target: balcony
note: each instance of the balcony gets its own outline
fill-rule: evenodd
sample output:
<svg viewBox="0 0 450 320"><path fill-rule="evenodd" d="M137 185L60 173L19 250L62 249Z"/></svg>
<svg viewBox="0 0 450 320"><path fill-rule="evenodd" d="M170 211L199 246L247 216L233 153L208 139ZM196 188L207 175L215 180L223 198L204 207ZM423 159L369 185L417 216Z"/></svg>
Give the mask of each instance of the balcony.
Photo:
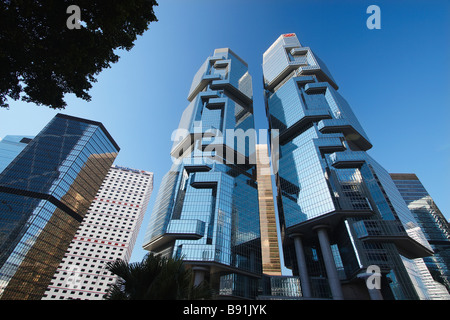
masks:
<svg viewBox="0 0 450 320"><path fill-rule="evenodd" d="M349 152L336 152L332 154L330 154L331 165L336 168L357 168L361 167L366 160L366 156L365 152L361 151L353 151Z"/></svg>
<svg viewBox="0 0 450 320"><path fill-rule="evenodd" d="M325 93L328 88L328 84L323 82L318 82L320 83L307 83L305 86L305 91L307 94L316 93Z"/></svg>
<svg viewBox="0 0 450 320"><path fill-rule="evenodd" d="M189 239L194 240L202 238L204 234L205 230L205 222L198 220L171 220L168 226L167 230L166 235L173 237L177 239Z"/></svg>
<svg viewBox="0 0 450 320"><path fill-rule="evenodd" d="M235 99L239 101L240 101L243 106L251 106L253 102L252 97L247 96L244 92L241 91L229 82L231 81L229 80L216 79L211 82L210 87L213 90L225 90L227 96L232 96L234 100Z"/></svg>
<svg viewBox="0 0 450 320"><path fill-rule="evenodd" d="M215 75L217 74L210 75L204 74L198 82L194 89L193 88L188 96L188 100L191 101L211 82L215 80L219 80L221 79L220 75Z"/></svg>
<svg viewBox="0 0 450 320"><path fill-rule="evenodd" d="M401 222L397 220L362 220L353 224L354 229L358 238L363 241L386 242L390 242L395 244L400 254L409 259L421 258L432 255L433 251L427 247L410 237Z"/></svg>
<svg viewBox="0 0 450 320"><path fill-rule="evenodd" d="M220 109L224 107L227 101L227 98L210 98L205 107L211 110L215 110Z"/></svg>
<svg viewBox="0 0 450 320"><path fill-rule="evenodd" d="M340 131L345 135L347 140L351 140L355 144L362 150L367 150L371 148L372 144L350 124L348 120L344 118L338 119L325 119L321 120L318 124L318 128L320 132L324 133Z"/></svg>
<svg viewBox="0 0 450 320"><path fill-rule="evenodd" d="M168 225L165 233L153 240L144 244L143 248L148 251L157 250L178 239L195 240L201 239L204 235L205 231L205 222L200 220L192 219L175 219L170 221Z"/></svg>
<svg viewBox="0 0 450 320"><path fill-rule="evenodd" d="M214 68L224 68L228 66L228 64L232 61L230 60L217 60L216 62L215 60L214 66L213 64Z"/></svg>
<svg viewBox="0 0 450 320"><path fill-rule="evenodd" d="M342 142L343 136L341 137L321 137L317 139L314 139L314 142L315 146L319 148L322 152L326 153L341 152L346 150L346 149Z"/></svg>
<svg viewBox="0 0 450 320"><path fill-rule="evenodd" d="M222 173L218 172L196 172L191 174L191 186L195 188L216 188L218 183L220 182L221 177Z"/></svg>

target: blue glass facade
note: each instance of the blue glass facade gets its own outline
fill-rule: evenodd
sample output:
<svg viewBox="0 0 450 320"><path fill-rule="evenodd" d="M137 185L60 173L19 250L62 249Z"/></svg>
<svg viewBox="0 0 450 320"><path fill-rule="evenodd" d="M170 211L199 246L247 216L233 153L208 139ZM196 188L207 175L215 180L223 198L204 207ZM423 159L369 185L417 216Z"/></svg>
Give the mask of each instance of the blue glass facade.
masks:
<svg viewBox="0 0 450 320"><path fill-rule="evenodd" d="M434 252L433 256L425 257L423 259L434 281L439 282L450 294L450 227L448 222L435 203L421 182L415 174L406 174L390 174L396 186L422 230ZM447 295L436 293L439 299Z"/></svg>
<svg viewBox="0 0 450 320"><path fill-rule="evenodd" d="M0 295L2 299L37 299L41 298L96 193L120 149L101 123L60 114L58 114L47 125L0 174Z"/></svg>
<svg viewBox="0 0 450 320"><path fill-rule="evenodd" d="M188 97L190 103L182 115L178 129L172 137L174 142L171 154L174 163L171 169L163 178L144 241L144 249L169 256L181 256L196 273L196 279L207 279L215 290L223 295L246 297L255 297L261 272L261 257L258 200L255 165L250 159L255 156L255 144L253 139L244 139L244 143L239 143L234 135L237 131L245 133L254 128L251 77L248 72L247 64L230 49L215 49L213 56L208 57L194 77Z"/></svg>
<svg viewBox="0 0 450 320"><path fill-rule="evenodd" d="M0 142L0 173L15 159L26 146L30 142L33 137L31 136L24 136L8 135L3 138Z"/></svg>
<svg viewBox="0 0 450 320"><path fill-rule="evenodd" d="M276 177L278 208L281 223L285 261L302 280L302 290L305 297L332 297L336 299L355 298L354 293L358 291L357 298L413 299L420 298L416 290L421 290L413 280L405 265L408 260L429 255L433 252L386 170L367 154L372 144L347 102L338 92L338 87L326 66L309 47L302 47L295 34L286 34L281 36L263 55L263 65L266 109L270 130L279 129L280 154L273 150L271 154L279 157L278 173ZM380 289L376 292L366 289L362 276L370 265L377 265L382 273Z"/></svg>

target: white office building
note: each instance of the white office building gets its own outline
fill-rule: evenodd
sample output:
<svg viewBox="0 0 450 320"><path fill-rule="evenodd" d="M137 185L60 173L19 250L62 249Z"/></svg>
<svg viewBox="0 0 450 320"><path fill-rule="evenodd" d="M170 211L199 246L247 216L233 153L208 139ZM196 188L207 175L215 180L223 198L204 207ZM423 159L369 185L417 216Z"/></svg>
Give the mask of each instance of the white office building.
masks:
<svg viewBox="0 0 450 320"><path fill-rule="evenodd" d="M43 300L75 299L90 300L101 300L111 284L115 283L118 278L104 268L106 263L118 259L129 261L150 197L153 187L153 173L113 165L109 171L105 179L80 226L43 297Z"/></svg>

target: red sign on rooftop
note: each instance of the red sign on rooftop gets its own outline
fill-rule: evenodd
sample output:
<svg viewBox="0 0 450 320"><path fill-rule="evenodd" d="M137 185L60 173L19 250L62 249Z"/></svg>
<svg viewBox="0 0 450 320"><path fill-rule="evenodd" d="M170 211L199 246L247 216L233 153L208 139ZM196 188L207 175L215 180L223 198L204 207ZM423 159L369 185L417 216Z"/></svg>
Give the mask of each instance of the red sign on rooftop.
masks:
<svg viewBox="0 0 450 320"><path fill-rule="evenodd" d="M295 36L295 33L287 33L289 34L284 34L283 37L290 37Z"/></svg>

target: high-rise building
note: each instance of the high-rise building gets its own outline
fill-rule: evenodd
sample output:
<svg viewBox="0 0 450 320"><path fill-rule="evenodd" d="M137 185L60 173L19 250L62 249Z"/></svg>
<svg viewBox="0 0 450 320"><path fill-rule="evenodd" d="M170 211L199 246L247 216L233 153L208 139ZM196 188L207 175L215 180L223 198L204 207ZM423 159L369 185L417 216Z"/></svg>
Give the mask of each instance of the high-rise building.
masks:
<svg viewBox="0 0 450 320"><path fill-rule="evenodd" d="M260 235L255 158L254 124L251 77L246 63L229 48L215 50L213 56L208 57L195 75L188 97L190 103L183 113L178 130L173 134L174 142L171 154L174 161L172 168L163 178L156 200L144 241L144 249L158 254L183 257L186 264L193 268L195 285L206 279L220 296L253 298L257 295L258 281L262 273Z"/></svg>
<svg viewBox="0 0 450 320"><path fill-rule="evenodd" d="M13 161L33 138L32 136L7 135L0 142L0 173Z"/></svg>
<svg viewBox="0 0 450 320"><path fill-rule="evenodd" d="M109 287L116 282L117 276L105 269L106 263L119 259L129 262L131 255L150 197L153 187L153 173L146 171L139 170L113 165L109 171L89 209L68 248L42 300L66 299L101 300L107 292Z"/></svg>
<svg viewBox="0 0 450 320"><path fill-rule="evenodd" d="M302 46L294 33L282 34L263 55L263 67L266 110L270 130L278 129L280 150L271 150L272 156L279 157L279 165L276 169L277 201L283 244L285 262L300 279L302 294L305 298L359 299L417 299L427 297L426 287L419 273L415 273L408 267L412 259L430 256L432 250L386 170L367 154L372 144L345 99L339 94L337 85L326 66L309 47ZM375 285L368 285L367 279L376 274L381 274Z"/></svg>
<svg viewBox="0 0 450 320"><path fill-rule="evenodd" d="M0 174L0 299L41 299L67 248L102 182L118 153L119 148L103 125L99 122L83 119L61 114L57 114L43 129Z"/></svg>
<svg viewBox="0 0 450 320"><path fill-rule="evenodd" d="M430 286L431 294L434 299L450 299L450 227L448 222L435 203L421 182L415 174L407 173L391 173L390 175L420 227L434 252L433 256L424 257L423 260L434 281Z"/></svg>

